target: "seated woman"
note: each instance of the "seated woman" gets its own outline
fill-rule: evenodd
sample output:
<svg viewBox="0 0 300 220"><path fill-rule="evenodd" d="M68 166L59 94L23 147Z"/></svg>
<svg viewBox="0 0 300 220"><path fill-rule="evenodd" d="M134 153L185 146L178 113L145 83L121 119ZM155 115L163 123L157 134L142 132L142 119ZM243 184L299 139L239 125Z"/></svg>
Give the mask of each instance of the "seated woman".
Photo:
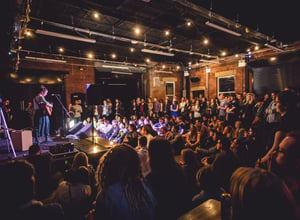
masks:
<svg viewBox="0 0 300 220"><path fill-rule="evenodd" d="M259 168L245 167L239 167L233 174L230 180L230 187L232 210L232 220L267 220L265 219L279 220L283 219L288 220L295 220L300 218L296 216L296 206L292 196L286 185L275 174Z"/></svg>
<svg viewBox="0 0 300 220"><path fill-rule="evenodd" d="M190 128L189 132L183 135L184 138L185 136L185 140L186 142L185 147L190 148L194 150L197 148L200 143L200 133L197 128L194 124L190 124Z"/></svg>
<svg viewBox="0 0 300 220"><path fill-rule="evenodd" d="M96 172L99 185L99 191L96 200L96 204L94 220L122 219L148 219L150 220L155 218L156 200L150 188L144 180L141 170L140 160L136 150L131 146L127 144L121 144L112 148L101 157Z"/></svg>

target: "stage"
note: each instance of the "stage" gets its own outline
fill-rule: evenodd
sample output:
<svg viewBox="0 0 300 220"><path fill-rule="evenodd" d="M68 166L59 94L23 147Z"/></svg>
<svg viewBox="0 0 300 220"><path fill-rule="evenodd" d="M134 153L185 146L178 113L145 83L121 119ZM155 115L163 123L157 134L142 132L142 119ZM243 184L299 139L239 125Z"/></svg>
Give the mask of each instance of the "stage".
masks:
<svg viewBox="0 0 300 220"><path fill-rule="evenodd" d="M100 157L109 149L116 145L105 139L100 137L88 137L84 139L71 139L63 137L58 136L56 137L52 137L52 142L43 143L39 144L41 149L42 154L48 156L52 162L65 164L66 166L64 169L68 168L74 156L78 152L85 152L88 156L90 164L91 164L96 168ZM8 145L8 140L1 139L0 142L0 163L4 163L9 160L16 159L26 159L28 156L28 150L15 150L16 157L15 158L13 152ZM70 150L71 149L64 150L63 148L71 146L74 149ZM61 147L61 152L54 152L53 148L54 149L60 149ZM31 142L34 143L34 140Z"/></svg>

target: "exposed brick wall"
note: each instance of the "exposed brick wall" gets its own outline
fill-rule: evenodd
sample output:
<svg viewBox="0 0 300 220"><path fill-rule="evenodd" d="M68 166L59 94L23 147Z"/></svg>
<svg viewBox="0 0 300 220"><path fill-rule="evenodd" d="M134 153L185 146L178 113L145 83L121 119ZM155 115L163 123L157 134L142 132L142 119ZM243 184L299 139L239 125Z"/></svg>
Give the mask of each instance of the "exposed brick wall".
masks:
<svg viewBox="0 0 300 220"><path fill-rule="evenodd" d="M200 81L195 83L191 82L190 83L190 94L192 94L192 91L197 90L204 90L205 92L205 96L209 98L213 98L217 96L217 77L233 75L235 76L235 92L238 93L245 91L245 67L238 67L238 62L232 62L228 63L224 62L219 63L221 64L217 64L209 65L210 69L210 73L208 73L208 89L207 87L206 78L207 80L206 71L206 67L202 67L196 68L190 72L190 78L195 77L199 77Z"/></svg>
<svg viewBox="0 0 300 220"><path fill-rule="evenodd" d="M71 94L74 93L85 93L85 85L89 83L92 84L95 82L95 77L93 64L90 62L75 62L69 61L65 64L43 63L39 62L35 62L23 61L20 67L23 68L43 70L64 71L68 72L70 74L66 74L65 79L66 101L68 105L71 101Z"/></svg>
<svg viewBox="0 0 300 220"><path fill-rule="evenodd" d="M177 97L181 97L183 88L182 87L182 81L183 77L181 71L176 71L176 64L167 64L163 70L162 67L163 63L159 63L152 65L152 66L149 70L149 74L144 74L144 79L148 80L147 81L147 86L149 89L149 93L146 94L146 96L155 97L163 99L166 97L166 82L174 82L175 86L175 96Z"/></svg>

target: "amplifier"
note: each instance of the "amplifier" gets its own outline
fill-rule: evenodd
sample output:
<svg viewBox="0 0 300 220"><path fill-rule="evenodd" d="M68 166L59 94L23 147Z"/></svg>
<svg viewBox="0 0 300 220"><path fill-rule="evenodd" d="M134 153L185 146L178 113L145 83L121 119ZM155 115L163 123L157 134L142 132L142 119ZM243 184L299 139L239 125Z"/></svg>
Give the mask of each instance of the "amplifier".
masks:
<svg viewBox="0 0 300 220"><path fill-rule="evenodd" d="M74 144L70 142L66 143L60 144L58 144L51 146L49 146L49 152L52 154L58 154L62 153L73 152L74 150Z"/></svg>

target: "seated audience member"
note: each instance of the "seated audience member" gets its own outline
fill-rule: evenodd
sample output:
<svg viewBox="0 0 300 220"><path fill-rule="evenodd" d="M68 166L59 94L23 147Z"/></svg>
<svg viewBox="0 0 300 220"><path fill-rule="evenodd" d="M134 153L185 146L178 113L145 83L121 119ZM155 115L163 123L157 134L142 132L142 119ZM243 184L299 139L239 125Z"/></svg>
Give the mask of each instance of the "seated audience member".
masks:
<svg viewBox="0 0 300 220"><path fill-rule="evenodd" d="M294 220L299 219L299 215L297 219L295 202L287 187L278 176L273 173L260 168L244 167L239 167L233 174L230 180L230 187L232 210L232 220L264 220L268 219L277 220Z"/></svg>
<svg viewBox="0 0 300 220"><path fill-rule="evenodd" d="M94 220L126 219L148 219L150 220L155 218L156 200L150 188L144 180L142 175L139 156L134 148L127 144L121 144L112 148L101 157L97 169L97 179L99 183L99 192L96 199L96 204Z"/></svg>
<svg viewBox="0 0 300 220"><path fill-rule="evenodd" d="M106 136L108 140L112 141L116 138L118 134L120 129L119 126L118 122L117 120L113 120L112 123L112 131Z"/></svg>
<svg viewBox="0 0 300 220"><path fill-rule="evenodd" d="M129 132L127 128L123 123L120 123L119 128L120 128L118 133L117 136L112 140L116 143L122 143L124 138L127 134Z"/></svg>
<svg viewBox="0 0 300 220"><path fill-rule="evenodd" d="M200 132L199 132L197 127L194 124L190 124L190 128L189 132L183 135L185 137L185 141L186 141L185 147L190 148L194 150L199 146L200 142Z"/></svg>
<svg viewBox="0 0 300 220"><path fill-rule="evenodd" d="M60 203L62 206L67 220L83 220L85 216L89 212L92 207L92 200L93 202L92 193L92 189L90 183L90 174L88 168L84 166L81 166L75 170L75 169L71 172L67 181L62 181L58 186L54 194L54 201Z"/></svg>
<svg viewBox="0 0 300 220"><path fill-rule="evenodd" d="M172 125L171 130L171 134L168 139L170 142L173 148L175 156L176 155L180 155L181 151L184 147L184 139L182 135L179 131L179 126L175 124L176 125Z"/></svg>
<svg viewBox="0 0 300 220"><path fill-rule="evenodd" d="M59 204L55 203L44 204L40 201L35 199L35 172L34 168L32 164L25 160L12 160L0 166L0 172L2 176L0 183L0 204L1 210L0 217L1 219L20 220L26 219L37 220L43 219L48 220L56 219L59 220L64 220L64 215L62 207Z"/></svg>
<svg viewBox="0 0 300 220"><path fill-rule="evenodd" d="M275 173L282 179L283 179L286 184L292 193L295 199L300 211L300 152L300 130L295 130L288 133L284 139L280 142L278 150L272 155L272 159L269 164L269 170Z"/></svg>
<svg viewBox="0 0 300 220"><path fill-rule="evenodd" d="M174 156L172 148L170 142L161 137L156 137L150 141L149 148L149 159L151 171L146 177L149 183L158 202L157 213L157 219L175 219L181 215L188 210L191 206L191 191L188 185L187 180L180 165L176 162Z"/></svg>
<svg viewBox="0 0 300 220"><path fill-rule="evenodd" d="M199 193L195 194L193 198L192 197L193 206L197 206L206 201L210 199L214 199L220 201L222 193L225 193L225 191L220 185L216 179L216 177L213 171L212 166L204 166L199 169L196 175L196 179L200 189Z"/></svg>
<svg viewBox="0 0 300 220"><path fill-rule="evenodd" d="M41 154L41 150L39 145L38 144L34 144L29 147L27 162L28 161L34 166L35 172L35 183L36 193L35 198L39 200L42 200L50 196L51 192L53 191L55 186L54 184L50 184L52 179L51 180L50 166L50 162L48 157Z"/></svg>
<svg viewBox="0 0 300 220"><path fill-rule="evenodd" d="M87 154L83 152L78 152L74 157L70 170L69 169L66 175L66 179L69 180L68 177L72 178L72 175L77 172L78 169L82 166L86 167L89 173L89 181L92 191L93 194L91 195L95 196L96 192L96 188L95 171L93 165L90 164L89 161Z"/></svg>
<svg viewBox="0 0 300 220"><path fill-rule="evenodd" d="M136 128L135 124L129 124L128 128L128 132L125 136L123 140L123 143L126 143L132 146L132 147L136 147L138 143L138 136L139 136L137 131Z"/></svg>
<svg viewBox="0 0 300 220"><path fill-rule="evenodd" d="M141 167L142 173L144 177L150 172L149 160L149 156L147 146L147 138L144 136L140 136L138 140L138 146L136 148L141 161Z"/></svg>
<svg viewBox="0 0 300 220"><path fill-rule="evenodd" d="M192 196L198 192L199 190L196 183L196 174L200 167L200 163L198 162L195 154L193 150L188 148L187 149L183 149L181 152L181 159L180 164L183 170L185 175L186 175L189 186L191 188L192 192Z"/></svg>
<svg viewBox="0 0 300 220"><path fill-rule="evenodd" d="M105 120L104 122L104 126L102 126L100 127L102 128L97 130L99 134L99 136L104 138L108 139L110 135L111 135L113 130L113 126L110 124L109 120Z"/></svg>
<svg viewBox="0 0 300 220"><path fill-rule="evenodd" d="M154 136L152 134L152 130L153 130L151 126L152 125L147 124L143 126L142 126L140 130L140 133L141 135L146 137L147 139L147 149L149 146L149 144L151 140L152 140Z"/></svg>
<svg viewBox="0 0 300 220"><path fill-rule="evenodd" d="M240 165L240 162L238 157L235 153L230 150L230 143L229 139L223 136L218 139L217 146L217 148L220 149L220 152L216 154L216 155L211 165L216 176L216 178L221 187L225 189L228 193L229 187L229 181L232 174ZM202 161L204 165L208 165L207 160L203 159L203 161Z"/></svg>

